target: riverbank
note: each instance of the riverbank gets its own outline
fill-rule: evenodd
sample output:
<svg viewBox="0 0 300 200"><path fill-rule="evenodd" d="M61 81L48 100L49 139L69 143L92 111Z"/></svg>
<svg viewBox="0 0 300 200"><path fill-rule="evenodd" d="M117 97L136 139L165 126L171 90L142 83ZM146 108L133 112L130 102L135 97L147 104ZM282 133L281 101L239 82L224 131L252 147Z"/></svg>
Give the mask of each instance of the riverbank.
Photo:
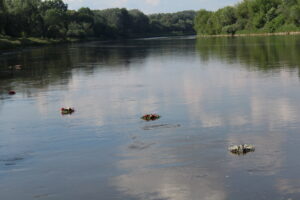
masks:
<svg viewBox="0 0 300 200"><path fill-rule="evenodd" d="M293 32L285 32L269 33L250 33L234 34L225 34L209 35L197 35L197 37L238 37L255 36L268 36L285 35L300 35L300 31L295 31Z"/></svg>
<svg viewBox="0 0 300 200"><path fill-rule="evenodd" d="M21 49L27 47L40 46L57 44L73 42L81 41L77 39L69 39L71 38L65 39L52 39L34 38L33 37L27 38L16 38L4 37L0 37L0 54L2 50L3 51L15 49Z"/></svg>
<svg viewBox="0 0 300 200"><path fill-rule="evenodd" d="M113 40L110 38L88 38L80 39L76 38L56 39L37 38L31 37L27 38L23 38L1 37L0 35L0 54L5 51L10 50L17 49L21 49L29 47L41 46L57 44L69 43L91 41L102 41ZM157 35L156 34L138 35L133 36L135 37L123 38L124 39L133 39L146 38L157 37L178 36L184 36L188 35L195 34L190 32L186 33L180 32L172 32L170 33L161 34ZM119 40L122 38L118 38L114 40Z"/></svg>

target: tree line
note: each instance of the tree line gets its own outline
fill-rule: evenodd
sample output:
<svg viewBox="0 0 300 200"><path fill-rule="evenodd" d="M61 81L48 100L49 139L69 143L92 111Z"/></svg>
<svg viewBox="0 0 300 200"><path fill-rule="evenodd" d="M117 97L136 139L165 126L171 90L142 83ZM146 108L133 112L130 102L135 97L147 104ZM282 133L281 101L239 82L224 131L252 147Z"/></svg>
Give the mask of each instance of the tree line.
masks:
<svg viewBox="0 0 300 200"><path fill-rule="evenodd" d="M300 0L243 0L243 1L234 6L228 6L220 9L214 12L205 10L198 11L195 20L195 29L199 35L231 34L240 33L262 33L269 32L267 33L293 31L300 31Z"/></svg>
<svg viewBox="0 0 300 200"><path fill-rule="evenodd" d="M169 14L160 14L146 15L142 12L136 9L132 10L128 10L124 8L117 8L101 10L92 10L88 8L81 8L78 10L69 10L67 5L61 0L0 0L0 35L14 37L30 37L53 38L86 38L91 37L104 39L111 38L127 38L132 37L155 36L164 34L185 33L195 33L194 28L194 18L197 12L191 11L186 11Z"/></svg>

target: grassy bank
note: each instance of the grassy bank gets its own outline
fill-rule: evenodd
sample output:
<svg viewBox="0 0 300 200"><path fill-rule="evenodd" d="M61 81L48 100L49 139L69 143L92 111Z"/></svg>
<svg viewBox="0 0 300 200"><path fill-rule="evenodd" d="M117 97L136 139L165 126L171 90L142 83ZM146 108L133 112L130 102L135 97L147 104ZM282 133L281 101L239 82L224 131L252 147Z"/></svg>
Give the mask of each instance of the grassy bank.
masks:
<svg viewBox="0 0 300 200"><path fill-rule="evenodd" d="M263 33L265 32L257 33L246 33L230 34L225 34L209 35L197 35L197 37L237 37L254 36L268 36L285 35L300 35L300 31L296 31L292 32L284 32L268 33Z"/></svg>
<svg viewBox="0 0 300 200"><path fill-rule="evenodd" d="M56 44L72 42L80 41L79 40L73 39L64 39L66 40L58 39L49 39L35 38L29 37L31 38L18 38L4 37L0 37L0 52L2 51L14 49L19 49L27 47L40 46Z"/></svg>

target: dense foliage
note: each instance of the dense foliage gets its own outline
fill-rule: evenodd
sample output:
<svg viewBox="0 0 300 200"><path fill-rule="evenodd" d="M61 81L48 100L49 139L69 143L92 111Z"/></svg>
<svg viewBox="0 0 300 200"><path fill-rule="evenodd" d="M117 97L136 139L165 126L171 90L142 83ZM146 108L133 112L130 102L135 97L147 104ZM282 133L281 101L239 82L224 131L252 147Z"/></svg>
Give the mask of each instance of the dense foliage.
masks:
<svg viewBox="0 0 300 200"><path fill-rule="evenodd" d="M162 34L175 33L193 33L193 20L196 14L194 11L187 11L171 14L160 14L148 16L138 10L128 10L124 8L120 9L118 8L102 10L92 10L88 8L82 8L78 10L68 10L68 6L61 0L0 0L0 35L5 35L13 37L32 37L55 38L84 38L88 37L107 38L123 38L143 36L154 36Z"/></svg>
<svg viewBox="0 0 300 200"><path fill-rule="evenodd" d="M159 14L153 14L149 16L151 23L151 29L153 33L165 33L176 32L191 33L191 34L195 33L194 26L194 19L196 15L196 11L184 11L182 12L173 13Z"/></svg>
<svg viewBox="0 0 300 200"><path fill-rule="evenodd" d="M208 34L208 35L221 34L250 33L260 32L265 33L292 31L300 31L300 0L245 0L233 7L229 6L218 10L214 12L203 10L199 11L195 19L195 29L199 35Z"/></svg>

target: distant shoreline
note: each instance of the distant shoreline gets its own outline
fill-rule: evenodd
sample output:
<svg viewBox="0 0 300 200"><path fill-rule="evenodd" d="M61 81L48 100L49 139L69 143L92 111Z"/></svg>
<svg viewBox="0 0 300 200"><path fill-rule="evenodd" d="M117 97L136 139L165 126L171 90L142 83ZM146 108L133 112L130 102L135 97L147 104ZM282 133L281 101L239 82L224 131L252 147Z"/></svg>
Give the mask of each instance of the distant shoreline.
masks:
<svg viewBox="0 0 300 200"><path fill-rule="evenodd" d="M34 47L47 46L58 44L73 43L83 42L100 41L108 41L122 39L134 39L147 38L156 37L177 36L184 36L193 34L194 36L194 33L187 32L187 33L174 32L172 33L156 35L151 35L139 36L127 38L107 39L99 38L89 38L79 39L73 38L59 39L37 38L32 37L26 38L20 38L4 37L0 37L0 55L6 51L22 49L30 47Z"/></svg>
<svg viewBox="0 0 300 200"><path fill-rule="evenodd" d="M300 31L292 31L290 32L285 32L269 33L250 33L234 34L225 34L209 35L197 35L197 37L239 37L256 36L269 36L290 35L300 35Z"/></svg>

